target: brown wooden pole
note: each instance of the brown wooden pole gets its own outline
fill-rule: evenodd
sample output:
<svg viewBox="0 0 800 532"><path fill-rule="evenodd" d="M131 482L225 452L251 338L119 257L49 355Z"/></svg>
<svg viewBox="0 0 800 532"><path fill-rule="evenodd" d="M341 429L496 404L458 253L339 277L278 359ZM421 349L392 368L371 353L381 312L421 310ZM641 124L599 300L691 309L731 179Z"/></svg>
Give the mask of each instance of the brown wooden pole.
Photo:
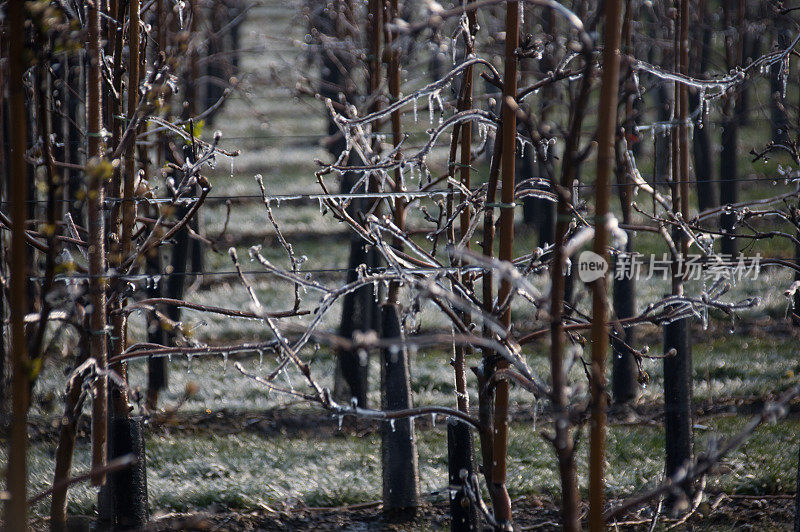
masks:
<svg viewBox="0 0 800 532"><path fill-rule="evenodd" d="M518 69L516 51L519 39L519 1L508 2L506 9L506 32L502 111L502 125L503 143L501 169L501 200L499 234L499 260L513 261L515 181L516 117L516 104L514 99L517 91L517 79ZM511 523L511 505L506 486L509 391L509 382L504 380L499 382L495 390L495 403L493 423L493 466L491 491L493 500L495 517L499 523ZM511 292L511 282L505 277L501 279L498 291L498 302L506 302ZM511 320L510 307L507 305L500 318L502 323L509 329ZM502 360L497 363L497 369L508 368L508 361Z"/></svg>
<svg viewBox="0 0 800 532"><path fill-rule="evenodd" d="M610 0L605 3L605 18L602 81L599 106L597 174L595 185L596 192L594 253L602 256L608 264L608 250L609 238L607 226L610 195L610 179L614 158L619 80L619 50L621 38L621 0ZM605 371L608 346L608 313L606 276L602 276L592 284L591 375L591 388L592 400L590 431L589 496L589 530L600 531L605 529L604 517L605 493L604 471L606 439L606 414L607 404Z"/></svg>
<svg viewBox="0 0 800 532"><path fill-rule="evenodd" d="M25 153L27 142L27 121L23 77L25 69L24 59L25 49L24 0L9 0L6 13L7 17L9 62L9 96L10 130L14 132L10 139L9 151L10 169L8 195L12 221L10 279L9 293L12 377L12 415L6 484L9 496L5 509L5 529L11 531L28 530L28 509L26 493L27 471L26 463L27 443L27 413L30 401L29 365L24 324L24 317L26 305L26 259L25 228L27 194Z"/></svg>
<svg viewBox="0 0 800 532"><path fill-rule="evenodd" d="M103 159L101 134L103 130L102 109L100 49L101 45L100 12L97 0L87 3L87 57L88 65L86 95L88 148L87 155L88 192L89 270L89 290L92 309L90 321L90 356L94 357L100 369L105 369L107 362L106 301L105 254L105 227L102 210L104 198L104 182L109 176ZM95 392L92 410L92 470L102 470L106 463L107 453L107 377L100 375L95 382ZM105 472L92 476L92 485L101 485L105 483Z"/></svg>

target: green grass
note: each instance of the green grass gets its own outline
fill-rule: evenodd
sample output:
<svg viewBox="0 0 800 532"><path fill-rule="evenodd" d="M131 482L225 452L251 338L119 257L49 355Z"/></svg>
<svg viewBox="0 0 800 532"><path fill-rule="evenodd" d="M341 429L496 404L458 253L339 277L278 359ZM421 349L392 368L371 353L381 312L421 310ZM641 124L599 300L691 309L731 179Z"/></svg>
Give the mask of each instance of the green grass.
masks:
<svg viewBox="0 0 800 532"><path fill-rule="evenodd" d="M299 501L311 506L331 506L376 500L381 497L380 438L376 433L361 437L343 434L324 439L311 436L274 438L249 434L192 436L182 433L149 436L147 440L148 484L151 509L163 511L188 511L202 509L258 510L267 507L280 509L284 504L294 505ZM744 446L729 455L708 479L709 491L757 495L794 492L797 439L800 421L791 419L761 427ZM611 426L608 433L607 493L609 497L622 497L655 485L662 476L664 438L662 426L641 426ZM512 498L529 494L559 495L558 474L552 447L536 433L551 427L516 423L510 428L508 488ZM444 422L429 430L417 431L422 495L429 500L440 500L446 496L446 431ZM51 481L53 455L49 445L37 444L30 451L30 491L35 492L46 488ZM696 451L702 451L717 434L731 434L743 428L746 418L730 416L703 420L703 429L696 429ZM69 512L90 513L94 512L96 492L83 484L70 490ZM587 445L582 443L577 457L580 491L586 497ZM89 446L81 443L77 448L74 470L83 472L89 465ZM36 514L46 513L48 507L43 503L33 508Z"/></svg>

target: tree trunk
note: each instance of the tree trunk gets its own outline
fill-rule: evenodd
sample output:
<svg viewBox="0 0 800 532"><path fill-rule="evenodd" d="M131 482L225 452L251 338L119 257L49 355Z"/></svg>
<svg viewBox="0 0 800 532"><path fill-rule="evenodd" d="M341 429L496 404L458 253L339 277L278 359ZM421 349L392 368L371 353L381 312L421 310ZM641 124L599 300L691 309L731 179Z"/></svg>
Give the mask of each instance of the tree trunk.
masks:
<svg viewBox="0 0 800 532"><path fill-rule="evenodd" d="M693 395L692 386L692 357L689 330L690 322L688 318L675 321L664 327L664 354L669 353L671 349L675 349L677 353L664 359L664 386L666 451L665 472L668 477L674 475L691 460L693 443L691 399ZM669 506L674 507L676 502L673 498Z"/></svg>
<svg viewBox="0 0 800 532"><path fill-rule="evenodd" d="M414 437L414 427L412 418L402 418L382 425L383 508L385 512L404 518L412 516L419 505L418 495L419 487L417 447ZM409 409L413 406L411 398L408 355L405 348L390 347L382 351L382 409L389 411ZM384 338L396 339L399 343L403 341L399 310L396 305L388 304L382 307L382 326Z"/></svg>
<svg viewBox="0 0 800 532"><path fill-rule="evenodd" d="M147 523L148 511L145 444L142 417L118 417L113 419L111 430L111 458L116 459L132 453L136 458L136 462L124 469L114 472L109 475L114 508L114 530L139 530Z"/></svg>
<svg viewBox="0 0 800 532"><path fill-rule="evenodd" d="M158 409L158 398L161 390L167 389L169 370L166 357L151 357L147 359L148 376L147 395L146 404L149 409L154 410ZM146 273L149 277L147 292L147 298L162 298L163 286L160 276L162 262L160 249L156 249L147 259ZM167 345L164 327L154 311L147 313L147 326L148 342L160 345Z"/></svg>
<svg viewBox="0 0 800 532"><path fill-rule="evenodd" d="M694 120L693 139L693 151L698 201L698 208L700 212L716 207L716 193L713 184L714 179L713 169L712 148L710 132L710 125L706 123L707 117L702 116L704 111L700 109L700 115ZM699 105L703 105L697 93L692 93L691 98L691 105L695 110Z"/></svg>
<svg viewBox="0 0 800 532"><path fill-rule="evenodd" d="M720 205L731 205L738 201L737 181L738 167L738 121L735 116L730 116L724 121L721 138L720 167ZM720 228L723 233L734 234L737 214L732 212L728 213L724 212L720 215ZM721 241L721 247L722 253L734 257L737 253L737 242L734 236L722 236Z"/></svg>
<svg viewBox="0 0 800 532"><path fill-rule="evenodd" d="M672 349L675 353L664 358L665 445L666 449L665 472L668 477L675 475L692 458L692 360L690 336L690 320L686 318L664 325L664 351L667 355ZM688 91L688 87L681 84L676 86L676 94L678 126L678 136L673 141L673 210L681 212L683 219L688 219L689 192ZM688 75L688 48L689 0L680 0L680 18L675 47L679 61L679 72ZM686 260L689 244L685 234L677 229L673 231L673 238L678 249L679 256L674 259L672 273L672 295L682 295L684 280L678 269L680 262ZM674 511L683 507L683 501L678 501L672 493L667 500L667 506ZM682 486L686 494L691 493L691 483L687 482Z"/></svg>

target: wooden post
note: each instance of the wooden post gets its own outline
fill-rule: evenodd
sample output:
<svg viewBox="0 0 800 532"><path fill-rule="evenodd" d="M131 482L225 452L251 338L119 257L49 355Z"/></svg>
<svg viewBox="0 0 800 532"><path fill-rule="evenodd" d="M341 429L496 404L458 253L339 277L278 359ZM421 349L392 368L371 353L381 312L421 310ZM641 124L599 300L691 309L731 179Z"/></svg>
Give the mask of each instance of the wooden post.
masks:
<svg viewBox="0 0 800 532"><path fill-rule="evenodd" d="M107 360L106 302L105 253L105 225L102 211L104 198L104 183L107 172L103 159L101 134L103 130L102 110L100 43L100 9L96 2L87 3L87 56L88 66L86 96L88 149L87 153L88 195L89 267L89 290L92 309L90 323L90 356L94 357L100 369L105 371ZM101 374L96 380L92 414L92 470L101 468L106 465L107 417L107 378ZM92 484L101 485L105 483L105 473L93 475Z"/></svg>
<svg viewBox="0 0 800 532"><path fill-rule="evenodd" d="M499 235L499 260L511 262L513 258L515 182L516 121L517 61L516 51L519 39L519 13L520 5L518 1L507 2L506 17L505 63L504 69L502 111L502 140L503 144L501 168L501 201ZM512 520L510 499L506 488L509 391L509 382L505 380L498 383L495 389L495 403L493 423L493 445L492 484L489 488L492 495L495 517L499 523L510 525ZM498 291L498 301L506 301L511 293L511 282L506 278L502 278ZM508 304L499 319L506 328L510 328L511 320L510 306ZM508 361L499 360L496 369L508 368Z"/></svg>
<svg viewBox="0 0 800 532"><path fill-rule="evenodd" d="M5 530L12 532L28 529L27 478L27 413L30 401L29 363L24 325L26 281L26 258L25 227L27 194L25 153L27 144L27 123L23 74L25 70L24 55L25 51L24 0L9 0L6 8L8 37L10 127L14 134L10 140L9 148L10 170L8 194L12 224L9 299L10 319L12 383L12 416L6 476L6 484L9 497L5 506Z"/></svg>
<svg viewBox="0 0 800 532"><path fill-rule="evenodd" d="M608 262L609 235L607 226L610 196L610 177L614 159L614 148L616 133L619 80L619 52L621 37L621 0L610 0L605 3L604 22L604 36L602 81L599 106L597 174L595 185L595 234L593 250ZM606 361L608 346L608 311L606 277L602 276L592 284L591 368L591 403L589 485L589 529L593 531L605 530L604 514L605 496L604 489L607 396L606 391Z"/></svg>

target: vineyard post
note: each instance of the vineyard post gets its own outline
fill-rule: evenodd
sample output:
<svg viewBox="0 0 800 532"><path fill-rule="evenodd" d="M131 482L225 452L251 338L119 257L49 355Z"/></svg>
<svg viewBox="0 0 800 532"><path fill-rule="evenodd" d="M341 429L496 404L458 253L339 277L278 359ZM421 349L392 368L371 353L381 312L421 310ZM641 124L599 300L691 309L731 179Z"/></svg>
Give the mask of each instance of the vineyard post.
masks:
<svg viewBox="0 0 800 532"><path fill-rule="evenodd" d="M595 184L595 234L593 251L608 263L610 182L610 177L614 160L614 149L616 133L619 78L619 52L621 36L621 20L622 0L610 0L605 3L602 66L602 80L599 107L599 118L597 137L597 172ZM590 379L591 393L591 409L589 463L589 529L598 532L604 530L605 481L606 411L607 406L606 387L606 361L608 346L608 309L606 276L602 276L592 284L591 371Z"/></svg>
<svg viewBox="0 0 800 532"><path fill-rule="evenodd" d="M664 352L673 354L664 358L664 397L666 446L665 469L666 475L672 476L692 458L692 360L689 318L682 318L664 326ZM672 138L673 200L673 211L682 213L683 219L688 219L689 186L688 89L685 84L676 83L675 96L678 131ZM689 10L688 0L680 0L675 39L675 54L678 70L684 74L688 74L688 32ZM684 292L684 281L681 270L681 265L688 255L688 240L681 229L675 229L672 235L678 249L672 265L672 294L681 296ZM673 507L680 502L670 497L668 506Z"/></svg>

